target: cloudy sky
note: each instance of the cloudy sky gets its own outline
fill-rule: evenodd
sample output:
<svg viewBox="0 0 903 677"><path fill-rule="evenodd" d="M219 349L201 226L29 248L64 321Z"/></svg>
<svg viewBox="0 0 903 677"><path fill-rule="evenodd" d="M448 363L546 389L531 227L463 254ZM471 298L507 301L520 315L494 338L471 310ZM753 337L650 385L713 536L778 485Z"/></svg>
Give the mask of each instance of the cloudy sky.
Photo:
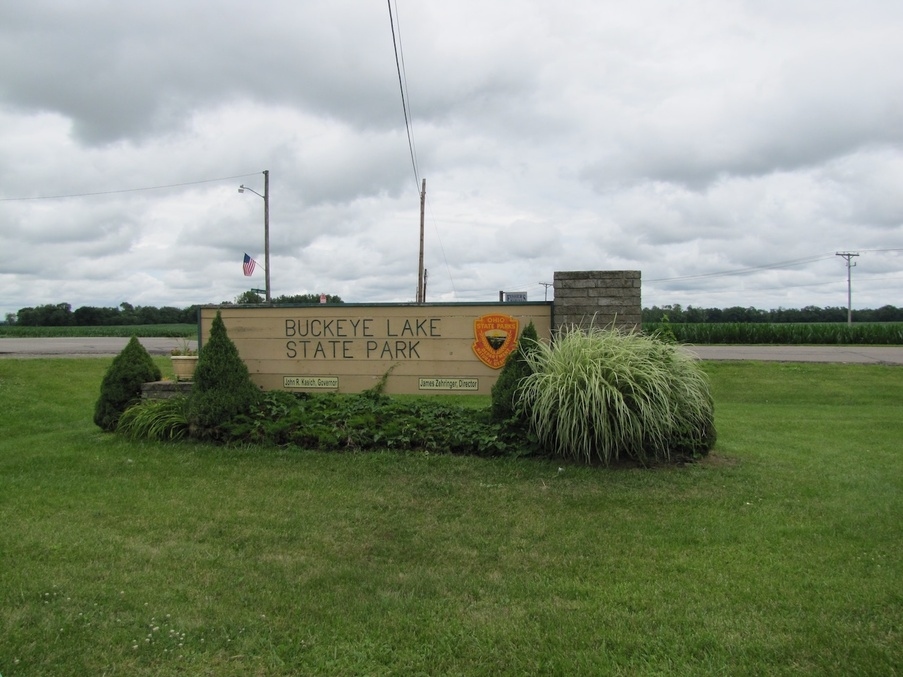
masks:
<svg viewBox="0 0 903 677"><path fill-rule="evenodd" d="M425 255L428 301L494 301L500 290L528 292L530 300L542 300L556 270L641 270L644 306L674 304L715 307L846 306L848 269L837 252L858 252L852 272L853 307L903 306L903 3L898 0L576 0L558 4L533 0L391 1L406 93L403 107L388 3L374 0L155 0L33 0L0 3L0 315L38 304L179 306L230 301L251 287L264 287L263 272L242 276L243 252L264 263L263 199L236 190L241 182L263 193L263 170L269 170L272 295L326 292L350 302L410 302L416 297L421 179L427 179Z"/></svg>

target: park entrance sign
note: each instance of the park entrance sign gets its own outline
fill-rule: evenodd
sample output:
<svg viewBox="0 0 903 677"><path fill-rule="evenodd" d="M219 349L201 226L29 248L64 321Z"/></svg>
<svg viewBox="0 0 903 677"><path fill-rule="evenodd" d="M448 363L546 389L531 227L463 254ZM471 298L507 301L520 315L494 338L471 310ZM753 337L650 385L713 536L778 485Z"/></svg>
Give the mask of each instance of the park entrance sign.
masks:
<svg viewBox="0 0 903 677"><path fill-rule="evenodd" d="M265 390L285 390L295 392L360 392L376 385L388 373L385 390L389 394L465 393L489 395L505 361L528 323L533 322L540 340L550 341L552 334L566 327L613 326L631 331L641 326L641 276L639 271L558 271L554 273L554 302L513 301L493 303L405 304L322 304L298 306L205 306L200 309L199 341L202 348L218 311L230 336L255 383Z"/></svg>
<svg viewBox="0 0 903 677"><path fill-rule="evenodd" d="M296 392L359 392L375 386L387 372L386 394L489 394L508 355L515 349L521 332L532 321L540 338L547 341L551 335L552 302L478 304L349 304L289 306L207 306L200 308L200 345L206 343L215 314L220 312L228 334L248 368L253 381L264 390L284 390Z"/></svg>

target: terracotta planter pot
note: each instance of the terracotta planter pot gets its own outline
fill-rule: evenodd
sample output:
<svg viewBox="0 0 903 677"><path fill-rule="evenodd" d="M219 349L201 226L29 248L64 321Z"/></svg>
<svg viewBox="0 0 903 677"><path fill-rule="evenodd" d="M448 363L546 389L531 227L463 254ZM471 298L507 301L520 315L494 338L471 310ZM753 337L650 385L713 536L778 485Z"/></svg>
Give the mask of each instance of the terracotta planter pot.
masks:
<svg viewBox="0 0 903 677"><path fill-rule="evenodd" d="M198 356L175 356L171 356L173 370L176 381L189 381L193 380L193 375L197 364Z"/></svg>

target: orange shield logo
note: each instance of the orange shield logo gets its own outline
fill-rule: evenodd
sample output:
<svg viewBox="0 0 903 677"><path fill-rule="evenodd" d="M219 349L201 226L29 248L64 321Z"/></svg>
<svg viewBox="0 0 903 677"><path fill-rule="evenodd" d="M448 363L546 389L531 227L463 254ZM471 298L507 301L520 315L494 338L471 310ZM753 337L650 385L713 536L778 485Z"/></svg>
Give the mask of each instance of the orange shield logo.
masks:
<svg viewBox="0 0 903 677"><path fill-rule="evenodd" d="M516 318L502 314L491 314L479 317L474 322L475 341L472 347L475 354L483 363L493 369L498 369L503 366L508 356L516 347L518 334L519 322Z"/></svg>

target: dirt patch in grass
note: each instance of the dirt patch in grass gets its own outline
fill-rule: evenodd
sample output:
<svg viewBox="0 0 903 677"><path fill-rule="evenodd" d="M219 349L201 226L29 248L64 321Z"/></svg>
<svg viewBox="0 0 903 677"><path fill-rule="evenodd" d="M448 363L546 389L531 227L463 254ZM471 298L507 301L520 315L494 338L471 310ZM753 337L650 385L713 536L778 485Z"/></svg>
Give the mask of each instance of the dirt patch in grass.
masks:
<svg viewBox="0 0 903 677"><path fill-rule="evenodd" d="M722 467L734 467L740 464L740 459L725 456L715 453L710 453L698 462L700 465L717 468Z"/></svg>

